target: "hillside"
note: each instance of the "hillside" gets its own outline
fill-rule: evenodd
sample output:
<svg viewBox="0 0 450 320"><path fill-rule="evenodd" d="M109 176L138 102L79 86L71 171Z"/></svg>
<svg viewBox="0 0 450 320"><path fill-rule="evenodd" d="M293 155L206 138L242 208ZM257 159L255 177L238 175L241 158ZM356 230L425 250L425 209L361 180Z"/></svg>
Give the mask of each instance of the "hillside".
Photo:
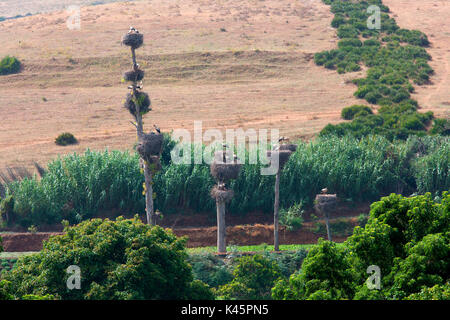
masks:
<svg viewBox="0 0 450 320"><path fill-rule="evenodd" d="M146 73L146 90L150 93L154 111L147 116L146 125L158 124L164 132L177 128L193 129L193 120L203 120L203 128L280 128L281 134L293 137L311 137L327 124L340 122L340 112L343 107L359 102L353 96L355 86L346 80L358 77L357 73L342 75L315 65L312 59L314 53L336 47L337 38L330 24L332 17L328 7L319 0L293 2L285 0L245 1L210 1L188 0L168 3L158 0L118 3L83 7L81 13L81 30L69 30L66 25L67 13L62 11L0 22L1 57L8 54L17 56L25 65L21 74L0 77L0 119L0 167L15 166L31 166L33 160L44 164L59 154L90 149L130 149L135 141L135 130L129 123L129 114L121 107L127 88L120 80L122 71L129 65L129 51L120 45L121 36L132 24L145 34L146 45L138 54ZM448 116L449 103L448 60L448 45L445 32L430 37L432 44L430 52L433 57L432 66L437 72L432 84L417 90L416 99L439 116ZM401 26L421 29L429 35L445 24L450 8L448 1L430 0L418 11L407 5L412 1L386 1ZM52 141L62 131L72 132L81 143L71 147L57 147Z"/></svg>

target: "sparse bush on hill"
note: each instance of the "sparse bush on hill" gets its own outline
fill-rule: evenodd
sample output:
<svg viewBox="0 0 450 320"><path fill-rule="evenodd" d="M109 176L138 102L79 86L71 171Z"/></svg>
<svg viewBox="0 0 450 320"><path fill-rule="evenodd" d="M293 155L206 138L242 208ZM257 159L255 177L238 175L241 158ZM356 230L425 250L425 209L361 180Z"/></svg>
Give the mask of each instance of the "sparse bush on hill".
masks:
<svg viewBox="0 0 450 320"><path fill-rule="evenodd" d="M21 65L20 61L17 58L9 56L5 56L0 62L0 75L6 75L10 74L17 73L20 71Z"/></svg>
<svg viewBox="0 0 450 320"><path fill-rule="evenodd" d="M72 145L70 144L75 144L78 142L74 135L70 133L66 132L61 134L55 139L55 143L58 145L63 146Z"/></svg>

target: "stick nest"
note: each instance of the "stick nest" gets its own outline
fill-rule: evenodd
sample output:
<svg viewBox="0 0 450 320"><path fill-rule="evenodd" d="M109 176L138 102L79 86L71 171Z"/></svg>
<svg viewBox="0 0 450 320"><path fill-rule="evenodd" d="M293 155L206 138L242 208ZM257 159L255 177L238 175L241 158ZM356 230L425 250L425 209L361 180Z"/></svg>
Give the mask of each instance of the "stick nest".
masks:
<svg viewBox="0 0 450 320"><path fill-rule="evenodd" d="M143 34L137 33L130 33L125 35L124 35L122 39L122 44L132 47L132 48L136 49L142 46L143 42Z"/></svg>
<svg viewBox="0 0 450 320"><path fill-rule="evenodd" d="M278 156L279 162L279 168L282 169L289 159L292 154L292 151L288 150L272 150L267 152L267 157L270 159L271 163L276 160L274 158Z"/></svg>
<svg viewBox="0 0 450 320"><path fill-rule="evenodd" d="M136 148L136 150L143 159L148 162L151 162L152 157L155 156L159 157L162 151L163 139L164 139L162 134L152 132L148 134L144 134Z"/></svg>
<svg viewBox="0 0 450 320"><path fill-rule="evenodd" d="M147 93L142 92L138 92L135 97L133 94L129 93L128 92L124 106L135 118L136 116L136 103L140 104L139 105L140 113L144 114L150 111L151 102L149 97Z"/></svg>
<svg viewBox="0 0 450 320"><path fill-rule="evenodd" d="M135 70L131 70L127 71L123 74L123 78L125 81L129 81L136 82L141 81L144 77L145 73L143 70L139 69Z"/></svg>
<svg viewBox="0 0 450 320"><path fill-rule="evenodd" d="M335 209L337 202L337 195L335 194L317 194L315 200L315 209L317 212L321 212L332 211Z"/></svg>
<svg viewBox="0 0 450 320"><path fill-rule="evenodd" d="M297 150L297 145L293 144L281 144L279 150L285 151L285 150L289 151L294 152Z"/></svg>
<svg viewBox="0 0 450 320"><path fill-rule="evenodd" d="M210 194L212 198L219 202L224 202L226 203L231 201L234 195L234 191L232 190L226 189L222 189L217 186L214 186L211 191Z"/></svg>

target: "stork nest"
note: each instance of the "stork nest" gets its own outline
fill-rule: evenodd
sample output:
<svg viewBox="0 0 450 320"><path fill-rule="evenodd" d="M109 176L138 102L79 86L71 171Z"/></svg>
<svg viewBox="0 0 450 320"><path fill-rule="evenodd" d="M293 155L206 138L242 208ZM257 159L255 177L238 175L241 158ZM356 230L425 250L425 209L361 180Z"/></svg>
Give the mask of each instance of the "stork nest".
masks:
<svg viewBox="0 0 450 320"><path fill-rule="evenodd" d="M160 171L162 168L162 167L159 156L150 156L146 159L144 159L149 167L154 172Z"/></svg>
<svg viewBox="0 0 450 320"><path fill-rule="evenodd" d="M152 132L148 134L144 134L136 148L136 150L143 159L149 162L152 156L159 156L162 150L163 140L164 139L162 134Z"/></svg>
<svg viewBox="0 0 450 320"><path fill-rule="evenodd" d="M228 182L229 180L236 179L238 178L241 168L242 165L238 163L234 162L228 163L220 162L215 160L211 165L210 168L211 175L218 181L224 182Z"/></svg>
<svg viewBox="0 0 450 320"><path fill-rule="evenodd" d="M144 78L145 73L143 70L139 69L135 70L131 70L127 71L123 74L123 79L126 81L131 81L135 82L140 81Z"/></svg>
<svg viewBox="0 0 450 320"><path fill-rule="evenodd" d="M279 148L279 150L286 151L286 150L288 151L295 152L297 149L297 145L293 144L281 144Z"/></svg>
<svg viewBox="0 0 450 320"><path fill-rule="evenodd" d="M224 189L219 188L217 185L213 187L210 193L211 197L217 201L226 203L231 201L234 195L234 190Z"/></svg>
<svg viewBox="0 0 450 320"><path fill-rule="evenodd" d="M130 33L125 35L124 35L122 39L122 44L132 47L132 48L136 49L142 46L143 42L143 34L137 33Z"/></svg>
<svg viewBox="0 0 450 320"><path fill-rule="evenodd" d="M337 195L335 194L317 194L315 200L315 210L320 213L321 212L332 211L335 209L337 202Z"/></svg>
<svg viewBox="0 0 450 320"><path fill-rule="evenodd" d="M124 106L135 118L136 116L136 103L140 104L139 105L139 109L141 114L144 114L150 111L151 102L149 97L147 93L142 92L138 92L135 97L133 94L129 93L128 92Z"/></svg>
<svg viewBox="0 0 450 320"><path fill-rule="evenodd" d="M279 162L279 168L282 169L289 159L292 154L292 151L288 150L272 150L267 152L267 157L270 159L271 163L276 160L273 158L278 156Z"/></svg>

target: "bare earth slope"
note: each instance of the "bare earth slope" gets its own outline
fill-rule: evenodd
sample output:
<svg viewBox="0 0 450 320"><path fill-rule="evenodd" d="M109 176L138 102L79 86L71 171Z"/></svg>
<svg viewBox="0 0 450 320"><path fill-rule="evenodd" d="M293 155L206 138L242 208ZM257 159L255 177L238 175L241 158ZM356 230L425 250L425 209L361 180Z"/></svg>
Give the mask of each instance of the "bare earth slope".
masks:
<svg viewBox="0 0 450 320"><path fill-rule="evenodd" d="M33 160L44 163L59 154L90 149L130 149L135 141L134 129L129 122L131 116L121 107L127 88L120 80L122 72L130 67L129 51L119 43L122 35L132 24L145 34L146 45L138 51L138 60L146 71L145 90L150 93L154 110L146 117L145 126L150 129L154 122L164 131L179 128L193 129L193 120L204 120L203 128L279 128L282 134L292 137L311 137L327 124L340 122L340 112L343 107L360 102L353 97L354 85L346 83L347 79L357 77L358 74L339 75L335 72L315 65L312 59L315 52L335 48L337 40L334 29L330 27L332 16L328 7L319 0L290 1L286 0L206 1L194 0L172 1L153 0L110 4L81 8L81 30L69 30L66 25L68 14L63 11L0 22L0 57L8 54L16 56L24 62L24 69L20 74L0 77L0 168L19 165L30 166ZM444 115L447 109L449 82L444 79L448 73L443 71L433 78L434 84L418 91L418 100L428 108ZM63 131L70 131L81 141L78 145L64 148L55 146L54 138ZM446 23L444 14L437 19L434 11L420 10L421 15L429 15L433 30L441 30ZM410 26L401 19L404 11L391 4L400 26L420 28L429 34L434 32L420 26ZM446 47L446 37L442 36L431 37L434 47ZM448 13L448 1L428 0L439 4ZM435 60L433 67L437 70L443 66L440 60ZM429 52L437 59L442 50ZM410 10L411 22L418 11Z"/></svg>

